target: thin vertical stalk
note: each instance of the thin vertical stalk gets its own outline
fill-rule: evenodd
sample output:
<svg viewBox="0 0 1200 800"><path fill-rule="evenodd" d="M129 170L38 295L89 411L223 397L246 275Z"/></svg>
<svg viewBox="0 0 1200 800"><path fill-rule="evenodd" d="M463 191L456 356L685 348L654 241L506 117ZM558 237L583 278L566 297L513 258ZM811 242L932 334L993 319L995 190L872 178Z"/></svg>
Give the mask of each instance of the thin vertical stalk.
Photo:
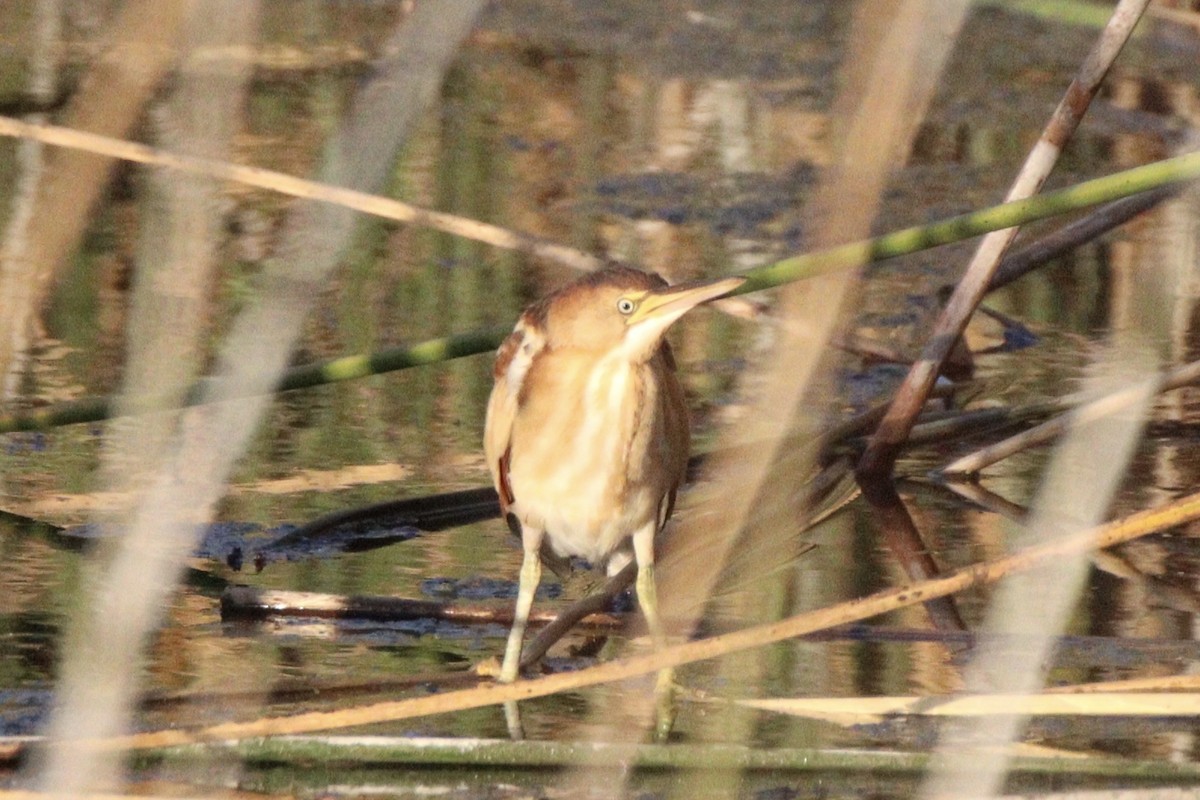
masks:
<svg viewBox="0 0 1200 800"><path fill-rule="evenodd" d="M81 794L116 778L117 759L110 752L104 761L84 762L77 740L109 735L128 724L128 707L135 690L144 642L157 623L199 531L196 521L209 518L234 464L247 445L267 407L267 397L235 402L236 393L269 391L285 367L305 317L330 271L341 261L356 224L354 211L312 202L299 205L284 224L284 250L264 268L261 301L238 316L223 348L216 371L226 379L207 388L204 397L215 405L186 413L176 436L133 512L79 625L84 647L65 670L64 702L92 724L82 726L66 711L56 716L50 767L42 783L61 796ZM379 67L375 80L363 87L347 117L326 146L321 169L323 180L369 192L381 184L417 116L433 98L445 69L483 6L482 0L445 0L436 4L420 4L383 48L390 57ZM97 720L89 704L94 685L107 682L90 674L89 657L103 658L115 668L113 695L106 704L116 711L108 720ZM223 19L249 7L245 0L225 0L233 4ZM86 748L87 757L99 757L95 749Z"/></svg>
<svg viewBox="0 0 1200 800"><path fill-rule="evenodd" d="M750 409L736 432L727 433L739 441L768 442L748 456L718 459L711 471L711 488L694 502L703 514L703 533L684 525L665 542L662 593L667 618L686 620L684 630L690 632L734 552L771 554L738 564L742 576L762 575L766 568L795 557L808 508L806 478L813 470L817 433L826 409L805 403L819 378L826 343L838 324L842 301L851 294L855 277L848 272L789 287L782 300L774 363L762 365L761 384L746 389L753 395ZM843 91L833 113L842 126L841 149L804 212L813 223L814 247L851 240L868 232L893 165L907 153L918 126L911 109L924 109L967 7L959 0L866 1L856 6L850 48L844 59ZM734 795L739 776L728 775L724 786ZM793 437L808 444L797 449L783 445Z"/></svg>
<svg viewBox="0 0 1200 800"><path fill-rule="evenodd" d="M1025 542L1047 542L1084 531L1100 523L1130 459L1154 397L1152 383L1144 379L1157 360L1135 342L1116 342L1112 364L1094 364L1088 388L1100 389L1136 383L1140 386L1138 401L1126 414L1073 430L1056 452L1037 498L1031 518L1019 535ZM1080 552L1054 559L1038 570L1002 584L990 606L982 630L995 635L1019 630L1026 643L1019 651L996 646L994 637L979 649L965 675L966 691L1026 694L1039 690L1044 684L1053 644L1074 609L1087 572L1088 554ZM1020 734L1028 716L1012 715L952 724L944 731L922 796L927 798L988 797L1000 791L1012 750L1006 746Z"/></svg>
<svg viewBox="0 0 1200 800"><path fill-rule="evenodd" d="M91 209L102 193L115 166L114 160L79 151L61 150L48 158L28 223L22 257L0 257L0 364L0 398L14 396L36 316L56 275L76 247L88 223ZM123 4L109 26L108 42L81 81L62 117L64 126L123 138L140 119L146 102L175 58L176 40L189 4L180 0L132 0Z"/></svg>
<svg viewBox="0 0 1200 800"><path fill-rule="evenodd" d="M121 537L101 550L101 558L91 564L92 592L70 627L56 706L48 729L49 745L39 779L48 792L66 797L114 785L119 779L121 762L113 755L71 748L71 741L123 732L128 726L141 665L139 654L149 630L159 622L180 563L170 564L173 544L190 541L194 529L177 504L153 503L111 524ZM136 397L157 393L162 409L178 407L200 366L207 308L207 291L216 262L221 218L218 188L210 178L159 173L145 177L148 189L141 213L142 221L127 346L122 403L128 408ZM241 63L228 70L203 58L206 50L247 45L257 22L257 3L240 0L215 0L217 24L201 17L193 5L183 28L183 59L174 90L150 116L160 137L170 145L217 158L228 156L249 69ZM167 471L178 419L174 414L150 414L109 424L104 457L104 480L110 490L126 491L153 480L161 468Z"/></svg>

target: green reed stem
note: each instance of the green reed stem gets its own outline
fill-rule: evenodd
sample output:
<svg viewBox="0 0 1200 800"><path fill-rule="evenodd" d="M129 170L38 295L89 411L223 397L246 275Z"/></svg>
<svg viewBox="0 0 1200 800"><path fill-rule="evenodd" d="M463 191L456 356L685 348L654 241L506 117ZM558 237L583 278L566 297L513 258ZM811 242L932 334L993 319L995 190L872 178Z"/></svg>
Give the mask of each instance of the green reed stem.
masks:
<svg viewBox="0 0 1200 800"><path fill-rule="evenodd" d="M842 269L901 256L1134 195L1154 188L1200 178L1200 151L1141 166L1051 192L865 240L788 258L744 273L747 280L734 294L755 292ZM348 356L287 370L275 391L305 388L443 362L494 350L508 333L507 329L493 329L441 338L370 354ZM110 418L116 411L111 398L90 398L31 411L0 415L0 433L43 429ZM151 398L128 406L132 409L165 410ZM204 380L189 392L184 405L198 404Z"/></svg>
<svg viewBox="0 0 1200 800"><path fill-rule="evenodd" d="M734 293L749 293L838 270L896 257L1075 211L1097 204L1123 198L1162 186L1200 178L1200 151L1138 167L1055 191L969 213L926 225L907 228L877 237L785 259L745 273L748 281Z"/></svg>

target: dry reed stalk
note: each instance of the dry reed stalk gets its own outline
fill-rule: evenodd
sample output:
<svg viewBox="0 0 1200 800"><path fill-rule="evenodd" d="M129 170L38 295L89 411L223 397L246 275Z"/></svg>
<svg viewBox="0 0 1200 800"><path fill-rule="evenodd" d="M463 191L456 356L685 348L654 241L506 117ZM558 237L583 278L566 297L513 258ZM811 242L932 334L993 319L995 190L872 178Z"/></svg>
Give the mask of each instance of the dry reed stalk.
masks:
<svg viewBox="0 0 1200 800"><path fill-rule="evenodd" d="M923 352L908 374L887 414L872 438L860 462L860 471L866 475L881 476L890 474L900 448L925 402L941 368L984 295L1000 262L1019 229L1015 227L989 233L984 237L938 321ZM1006 202L1021 199L1037 194L1052 170L1063 147L1073 133L1100 85L1148 4L1149 0L1120 0L1105 30L1085 61L1025 162L1006 196Z"/></svg>
<svg viewBox="0 0 1200 800"><path fill-rule="evenodd" d="M549 242L534 236L452 214L430 210L396 200L319 181L300 178L271 170L232 163L228 161L174 152L62 126L28 123L0 115L0 135L23 138L75 151L103 156L241 184L298 198L332 204L382 218L425 227L508 250L516 250L582 270L593 270L603 266L604 260L577 249Z"/></svg>
<svg viewBox="0 0 1200 800"><path fill-rule="evenodd" d="M127 519L126 530L90 601L83 606L76 624L80 633L69 646L83 646L71 655L64 684L42 781L64 797L106 787L118 781L117 762L110 754L78 753L77 740L94 738L97 732L124 730L129 723L127 710L140 672L140 654L193 547L197 518L207 518L223 492L231 469L253 435L306 316L330 272L340 262L354 232L355 218L350 209L306 202L292 209L284 227L284 250L263 268L261 302L240 313L223 345L216 372L225 379L204 392L213 405L186 413L138 506ZM443 0L436 5L420 4L383 46L385 52L405 55L382 62L374 81L363 86L345 119L326 145L322 167L324 179L368 192L382 181L415 120L435 94L445 70L482 7L482 0ZM223 0L233 5L219 13L224 22L257 9L247 0ZM89 657L121 662L112 673L92 674ZM196 5L191 21L198 39L212 30ZM259 397L232 402L248 392Z"/></svg>
<svg viewBox="0 0 1200 800"><path fill-rule="evenodd" d="M150 627L154 625L183 564L159 560L175 546L187 547L194 528L177 506L156 505L149 516L144 507L96 519L116 534L89 564L92 591L71 620L58 681L56 704L48 726L46 757L36 770L39 786L52 794L70 795L120 785L121 764L111 754L91 753L80 756L59 745L71 739L111 735L127 729L135 700L141 665L140 650ZM216 268L221 216L217 188L205 178L166 181L160 174L151 176L143 209L120 403L129 408L129 399L154 391L164 394L161 409L176 408L199 367L208 306L207 287ZM219 156L225 155L241 122L238 112L249 74L246 70L215 74L197 53L206 47L246 43L257 26L257 4L238 0L213 0L217 22L201 21L174 2L162 6L183 17L179 74L170 93L151 113L152 126L164 140ZM101 471L103 484L109 491L137 493L144 502L148 476L171 469L170 458L180 416L174 414L152 414L124 419L108 426ZM110 163L91 158L97 181L106 175ZM48 247L66 247L70 241L61 236L44 244ZM66 164L79 160L79 153L62 151ZM163 24L149 10L143 24ZM127 107L137 98L126 96L116 106ZM161 55L155 54L155 64L165 66Z"/></svg>

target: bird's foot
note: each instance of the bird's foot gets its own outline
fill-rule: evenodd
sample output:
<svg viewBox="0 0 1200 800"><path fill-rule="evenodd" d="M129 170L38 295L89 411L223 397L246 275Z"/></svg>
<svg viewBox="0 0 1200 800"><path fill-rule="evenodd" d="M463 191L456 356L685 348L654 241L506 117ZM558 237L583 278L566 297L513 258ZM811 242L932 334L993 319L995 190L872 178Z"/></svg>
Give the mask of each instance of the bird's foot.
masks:
<svg viewBox="0 0 1200 800"><path fill-rule="evenodd" d="M482 677L498 678L501 673L501 664L499 659L495 657L490 657L475 663L473 670L474 673Z"/></svg>
<svg viewBox="0 0 1200 800"><path fill-rule="evenodd" d="M674 672L671 668L659 671L656 679L654 692L655 704L655 720L654 741L660 743L667 741L673 728L678 710L677 701L677 687L674 681Z"/></svg>

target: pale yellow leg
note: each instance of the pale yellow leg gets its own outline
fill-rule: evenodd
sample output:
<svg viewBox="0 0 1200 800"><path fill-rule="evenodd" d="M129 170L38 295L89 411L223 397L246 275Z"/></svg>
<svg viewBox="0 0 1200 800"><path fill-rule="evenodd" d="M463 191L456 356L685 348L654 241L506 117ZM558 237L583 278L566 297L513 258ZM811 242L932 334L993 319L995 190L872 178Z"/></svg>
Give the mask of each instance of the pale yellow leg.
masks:
<svg viewBox="0 0 1200 800"><path fill-rule="evenodd" d="M541 578L541 565L539 554L541 535L540 530L534 537L527 534L523 537L524 543L524 553L520 576L513 623L508 639L499 680L503 682L514 682L518 675L523 639L532 605Z"/></svg>
<svg viewBox="0 0 1200 800"><path fill-rule="evenodd" d="M541 565L539 554L543 534L541 530L522 525L523 559L519 577L518 593L515 607L513 624L508 638L499 680L506 683L514 682L518 678L524 635L533 601L540 583ZM504 705L507 724L511 736L515 739L524 738L516 701L509 701Z"/></svg>
<svg viewBox="0 0 1200 800"><path fill-rule="evenodd" d="M657 596L654 562L654 538L658 528L651 526L638 531L632 538L638 571L635 585L639 603L645 617L655 651L666 648L667 641L665 630L660 617ZM666 668L658 672L655 688L656 722L656 738L665 739L674 723L673 670Z"/></svg>
<svg viewBox="0 0 1200 800"><path fill-rule="evenodd" d="M660 619L657 598L655 575L655 568L653 563L639 563L636 587L639 604L645 616L655 649L662 649L666 644L666 635Z"/></svg>

